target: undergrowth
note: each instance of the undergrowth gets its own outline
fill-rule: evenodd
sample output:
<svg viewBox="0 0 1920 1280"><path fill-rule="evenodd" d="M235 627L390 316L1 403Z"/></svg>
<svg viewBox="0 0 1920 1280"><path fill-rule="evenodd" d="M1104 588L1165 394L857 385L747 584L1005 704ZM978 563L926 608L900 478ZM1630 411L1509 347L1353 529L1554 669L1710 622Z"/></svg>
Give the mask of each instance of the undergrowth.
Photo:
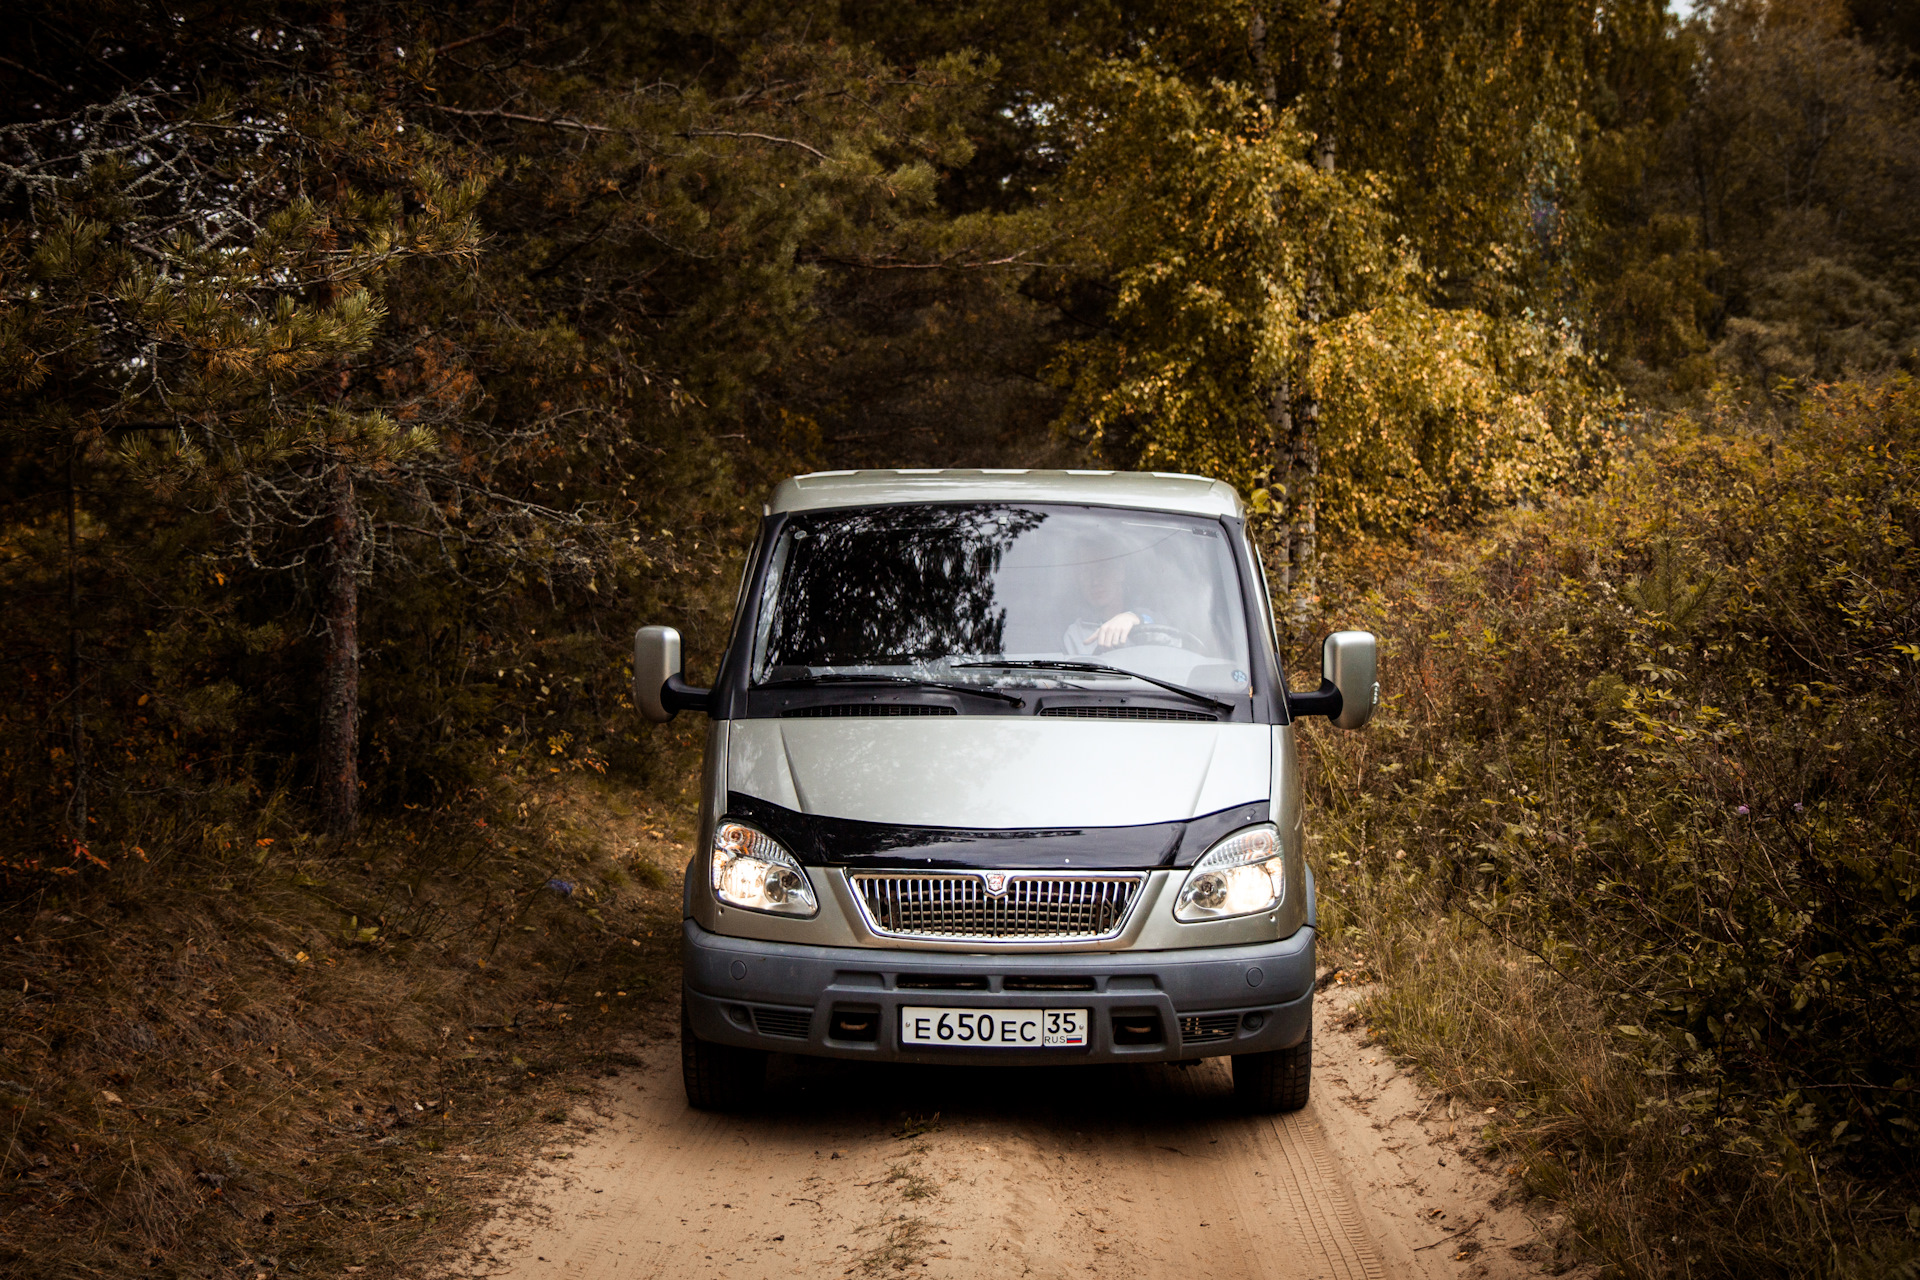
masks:
<svg viewBox="0 0 1920 1280"><path fill-rule="evenodd" d="M583 1081L626 1062L621 1034L667 1034L677 973L678 894L667 888L688 839L593 774L532 784L503 781L440 808L380 821L349 846L306 836L266 805L253 827L183 824L181 836L138 859L68 878L11 905L0 919L0 1115L7 1126L0 1185L0 1270L33 1277L335 1275L356 1266L373 1275L414 1274L456 1243L547 1134L559 1139Z"/></svg>
<svg viewBox="0 0 1920 1280"><path fill-rule="evenodd" d="M1920 1272L1920 557L1920 387L1839 387L1804 403L1797 426L1761 434L1730 408L1649 437L1593 495L1510 516L1386 570L1356 557L1344 588L1326 590L1328 625L1367 625L1381 634L1384 708L1365 734L1303 730L1320 817L1316 837L1329 943L1345 964L1384 980L1368 1011L1375 1027L1446 1090L1502 1109L1488 1140L1513 1152L1528 1187L1567 1204L1571 1250L1621 1276L1908 1276Z"/></svg>

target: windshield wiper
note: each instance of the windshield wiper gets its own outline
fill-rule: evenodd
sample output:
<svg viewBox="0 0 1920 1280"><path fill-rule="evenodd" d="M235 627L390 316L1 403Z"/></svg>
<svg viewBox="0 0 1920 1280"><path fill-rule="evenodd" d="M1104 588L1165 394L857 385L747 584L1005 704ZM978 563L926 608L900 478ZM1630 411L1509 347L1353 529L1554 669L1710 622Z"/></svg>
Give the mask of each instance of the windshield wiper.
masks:
<svg viewBox="0 0 1920 1280"><path fill-rule="evenodd" d="M1014 706L1025 706L1025 698L994 689L956 682L944 682L890 674L823 673L764 682L753 687L762 689L805 688L831 684L878 684L935 689L999 700Z"/></svg>
<svg viewBox="0 0 1920 1280"><path fill-rule="evenodd" d="M1137 679L1230 714L1235 705L1187 687L1117 666L1095 662L1039 660L1004 660L1000 661L968 661L950 664L956 668L989 668L1015 670L1044 670L1118 675Z"/></svg>

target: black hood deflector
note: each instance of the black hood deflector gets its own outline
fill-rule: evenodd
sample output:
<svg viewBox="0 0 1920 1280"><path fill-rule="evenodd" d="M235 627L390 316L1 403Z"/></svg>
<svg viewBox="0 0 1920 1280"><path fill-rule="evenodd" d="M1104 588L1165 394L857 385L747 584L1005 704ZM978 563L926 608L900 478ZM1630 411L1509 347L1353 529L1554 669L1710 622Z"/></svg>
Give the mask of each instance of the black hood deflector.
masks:
<svg viewBox="0 0 1920 1280"><path fill-rule="evenodd" d="M997 870L1031 869L1130 870L1189 867L1208 847L1239 828L1268 820L1267 800L1249 802L1184 821L1129 826L984 831L890 824L804 814L740 792L729 792L727 817L752 825L781 843L804 865L822 866Z"/></svg>

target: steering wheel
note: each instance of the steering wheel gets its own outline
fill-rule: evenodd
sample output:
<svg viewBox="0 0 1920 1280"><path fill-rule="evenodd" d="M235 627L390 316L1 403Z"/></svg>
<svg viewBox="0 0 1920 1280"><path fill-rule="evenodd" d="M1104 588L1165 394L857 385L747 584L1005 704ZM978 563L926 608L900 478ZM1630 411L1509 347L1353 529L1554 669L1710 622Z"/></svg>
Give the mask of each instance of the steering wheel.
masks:
<svg viewBox="0 0 1920 1280"><path fill-rule="evenodd" d="M1143 645L1155 645L1196 652L1206 652L1208 647L1205 642L1191 632L1164 623L1140 623L1132 627L1122 647L1133 647Z"/></svg>

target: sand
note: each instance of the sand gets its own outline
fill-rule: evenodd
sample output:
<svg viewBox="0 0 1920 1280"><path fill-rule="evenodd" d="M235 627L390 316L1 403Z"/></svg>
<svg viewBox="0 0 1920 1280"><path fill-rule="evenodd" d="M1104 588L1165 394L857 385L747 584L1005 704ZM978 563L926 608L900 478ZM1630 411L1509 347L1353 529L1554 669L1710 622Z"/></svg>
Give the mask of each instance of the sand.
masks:
<svg viewBox="0 0 1920 1280"><path fill-rule="evenodd" d="M581 1116L593 1125L570 1146L550 1150L449 1274L520 1280L635 1280L642 1277L1180 1277L1287 1277L1350 1280L1538 1276L1553 1257L1539 1222L1509 1194L1508 1180L1475 1139L1490 1117L1431 1095L1368 1039L1349 1010L1356 993L1333 985L1317 1001L1313 1101L1291 1116L1246 1116L1236 1111L1224 1058L1188 1067L934 1068L775 1058L763 1111L719 1116L686 1107L672 1039L637 1047L644 1066L618 1076Z"/></svg>

